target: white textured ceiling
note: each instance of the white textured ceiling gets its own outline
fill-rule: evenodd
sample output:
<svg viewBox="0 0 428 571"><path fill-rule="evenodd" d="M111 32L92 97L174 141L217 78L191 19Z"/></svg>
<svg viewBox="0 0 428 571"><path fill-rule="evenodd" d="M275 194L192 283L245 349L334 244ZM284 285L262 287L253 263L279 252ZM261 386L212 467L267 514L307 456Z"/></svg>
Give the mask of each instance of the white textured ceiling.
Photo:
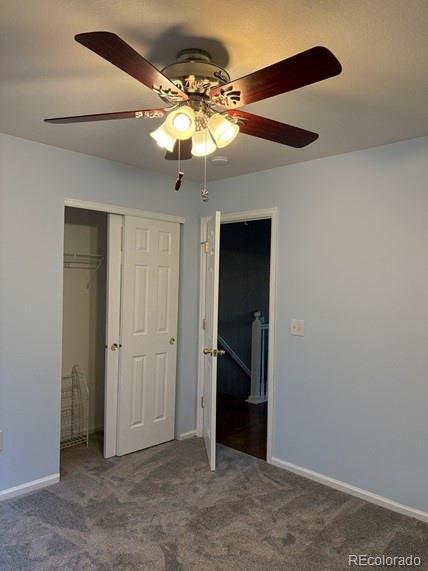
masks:
<svg viewBox="0 0 428 571"><path fill-rule="evenodd" d="M195 47L209 50L217 62L227 68L233 79L317 45L327 46L343 65L343 74L328 80L248 106L246 110L317 132L321 137L305 149L294 149L241 134L223 153L231 160L227 167L209 166L209 178L223 178L424 135L428 133L428 2L424 0L222 0L211 1L181 0L0 0L1 22L0 57L1 69L0 130L13 135L170 174L175 173L175 163L163 160L163 153L148 136L156 123L142 120L129 120L67 125L43 124L43 118L49 117L129 110L159 105L159 99L138 82L74 41L73 36L80 32L106 30L116 33L157 66L162 67L175 59L176 52L182 48ZM186 178L201 179L202 159L194 159L185 164Z"/></svg>

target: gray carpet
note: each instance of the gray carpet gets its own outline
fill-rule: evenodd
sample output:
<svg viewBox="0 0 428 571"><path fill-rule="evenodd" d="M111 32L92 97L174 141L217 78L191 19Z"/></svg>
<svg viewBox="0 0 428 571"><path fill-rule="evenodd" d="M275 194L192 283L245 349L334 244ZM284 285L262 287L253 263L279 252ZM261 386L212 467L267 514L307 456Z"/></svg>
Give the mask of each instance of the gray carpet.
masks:
<svg viewBox="0 0 428 571"><path fill-rule="evenodd" d="M424 569L428 568L428 525L370 504L271 466L264 462L220 445L217 473L209 472L201 439L180 442L172 442L124 457L104 460L94 442L89 449L71 449L64 454L61 482L49 488L0 503L0 570L9 570L165 570L325 570L348 569L348 553L386 554L417 554L424 559Z"/></svg>

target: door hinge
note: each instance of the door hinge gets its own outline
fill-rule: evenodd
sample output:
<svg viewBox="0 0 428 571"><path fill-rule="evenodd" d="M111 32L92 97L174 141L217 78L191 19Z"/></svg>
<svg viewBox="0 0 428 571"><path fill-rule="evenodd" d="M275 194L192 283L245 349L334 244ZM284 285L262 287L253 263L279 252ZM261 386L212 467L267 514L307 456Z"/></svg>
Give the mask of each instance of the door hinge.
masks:
<svg viewBox="0 0 428 571"><path fill-rule="evenodd" d="M208 241L205 241L201 242L201 244L203 247L205 255L206 253L207 255L209 250L208 245Z"/></svg>
<svg viewBox="0 0 428 571"><path fill-rule="evenodd" d="M205 408L205 401L204 396L201 396L201 408Z"/></svg>
<svg viewBox="0 0 428 571"><path fill-rule="evenodd" d="M202 323L202 329L205 330L206 328L206 318L203 318Z"/></svg>

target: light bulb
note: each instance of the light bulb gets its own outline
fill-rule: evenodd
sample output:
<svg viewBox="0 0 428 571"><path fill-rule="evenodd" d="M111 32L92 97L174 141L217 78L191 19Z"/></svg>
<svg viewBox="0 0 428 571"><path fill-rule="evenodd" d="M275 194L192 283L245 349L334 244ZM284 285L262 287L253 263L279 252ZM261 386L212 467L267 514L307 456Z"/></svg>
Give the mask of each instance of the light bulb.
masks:
<svg viewBox="0 0 428 571"><path fill-rule="evenodd" d="M166 128L170 135L177 139L184 140L189 139L193 134L195 130L195 117L193 109L188 106L183 106L169 113L165 122Z"/></svg>
<svg viewBox="0 0 428 571"><path fill-rule="evenodd" d="M210 154L216 150L216 146L207 128L202 130L195 132L192 138L192 147L191 151L192 155L198 157L205 156Z"/></svg>
<svg viewBox="0 0 428 571"><path fill-rule="evenodd" d="M166 149L171 152L173 151L175 142L176 139L169 132L166 127L165 121L161 126L150 134L150 135L157 143L161 147Z"/></svg>
<svg viewBox="0 0 428 571"><path fill-rule="evenodd" d="M190 128L191 122L190 118L186 114L182 113L178 113L174 118L173 120L173 124L174 128L181 132L186 131Z"/></svg>
<svg viewBox="0 0 428 571"><path fill-rule="evenodd" d="M211 134L218 148L223 148L232 142L235 138L239 132L239 126L226 118L222 115L217 113L212 115L208 121L208 127Z"/></svg>

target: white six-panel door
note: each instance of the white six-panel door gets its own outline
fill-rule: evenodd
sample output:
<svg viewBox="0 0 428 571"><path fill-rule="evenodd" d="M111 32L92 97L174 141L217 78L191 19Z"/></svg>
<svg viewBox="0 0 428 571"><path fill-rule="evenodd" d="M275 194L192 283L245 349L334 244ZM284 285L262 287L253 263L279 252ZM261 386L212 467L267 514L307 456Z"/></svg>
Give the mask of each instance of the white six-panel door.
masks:
<svg viewBox="0 0 428 571"><path fill-rule="evenodd" d="M215 470L216 466L216 410L217 376L217 358L215 354L217 350L218 322L219 273L220 221L221 213L216 211L215 216L209 218L206 225L207 231L205 294L205 313L204 349L212 352L204 355L203 382L203 398L204 402L203 415L203 436L211 470Z"/></svg>
<svg viewBox="0 0 428 571"><path fill-rule="evenodd" d="M175 399L179 261L179 240L180 232L178 223L128 216L124 216L123 249L121 336L117 431L117 454L122 455L167 441L174 438L174 421Z"/></svg>

